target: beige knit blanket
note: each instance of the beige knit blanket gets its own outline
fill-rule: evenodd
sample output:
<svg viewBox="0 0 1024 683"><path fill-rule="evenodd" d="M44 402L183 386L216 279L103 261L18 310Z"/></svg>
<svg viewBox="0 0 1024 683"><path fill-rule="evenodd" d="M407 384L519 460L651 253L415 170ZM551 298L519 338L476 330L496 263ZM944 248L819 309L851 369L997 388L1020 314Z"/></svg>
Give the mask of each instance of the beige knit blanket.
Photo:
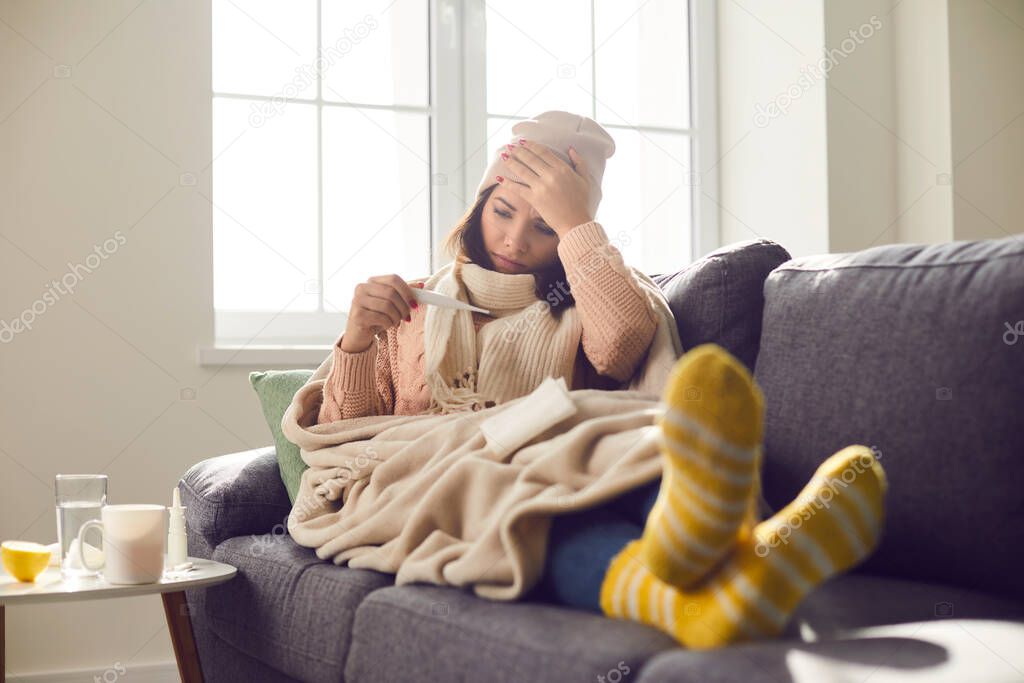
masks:
<svg viewBox="0 0 1024 683"><path fill-rule="evenodd" d="M584 389L568 392L578 411L502 458L487 446L479 423L530 398L525 395L488 409L472 412L402 416L369 416L316 425L323 385L334 356L329 356L294 397L281 422L285 436L300 447L301 456L308 465L287 524L291 537L300 545L315 548L320 559L396 574L396 584L419 582L472 588L480 596L498 600L516 600L534 585L543 569L550 521L554 515L593 507L657 478L662 473L656 420L663 409L660 399L668 373L682 352L675 321L659 288L647 276L635 271L659 314L659 326L646 358L621 391Z"/></svg>

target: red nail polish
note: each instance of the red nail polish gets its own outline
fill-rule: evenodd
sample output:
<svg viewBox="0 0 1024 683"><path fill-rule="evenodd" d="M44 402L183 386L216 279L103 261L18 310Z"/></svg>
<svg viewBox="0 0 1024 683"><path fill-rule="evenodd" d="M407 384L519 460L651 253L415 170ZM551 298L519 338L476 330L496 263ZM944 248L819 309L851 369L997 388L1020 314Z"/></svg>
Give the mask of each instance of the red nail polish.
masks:
<svg viewBox="0 0 1024 683"><path fill-rule="evenodd" d="M525 145L526 139L521 137L520 139L519 137L519 144L521 145Z"/></svg>
<svg viewBox="0 0 1024 683"><path fill-rule="evenodd" d="M407 315L405 319L405 322L411 322L411 316Z"/></svg>
<svg viewBox="0 0 1024 683"><path fill-rule="evenodd" d="M418 302L414 300L410 302L410 304L411 308L415 309L418 308Z"/></svg>
<svg viewBox="0 0 1024 683"><path fill-rule="evenodd" d="M501 183L505 179L501 176L499 174L496 178L497 182Z"/></svg>
<svg viewBox="0 0 1024 683"><path fill-rule="evenodd" d="M506 152L502 152L501 155L500 154L502 160L506 160L510 157L509 156Z"/></svg>
<svg viewBox="0 0 1024 683"><path fill-rule="evenodd" d="M510 150L514 149L514 146L511 144L506 144L506 148Z"/></svg>

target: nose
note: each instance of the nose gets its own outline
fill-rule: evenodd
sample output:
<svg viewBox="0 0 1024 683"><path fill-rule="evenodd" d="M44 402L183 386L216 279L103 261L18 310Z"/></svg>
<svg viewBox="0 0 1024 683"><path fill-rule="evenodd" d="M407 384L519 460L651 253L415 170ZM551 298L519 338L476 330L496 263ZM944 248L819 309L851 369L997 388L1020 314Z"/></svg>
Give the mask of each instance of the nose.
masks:
<svg viewBox="0 0 1024 683"><path fill-rule="evenodd" d="M505 231L505 244L510 245L514 248L517 254L521 253L525 253L528 242L526 236L527 226L518 223Z"/></svg>

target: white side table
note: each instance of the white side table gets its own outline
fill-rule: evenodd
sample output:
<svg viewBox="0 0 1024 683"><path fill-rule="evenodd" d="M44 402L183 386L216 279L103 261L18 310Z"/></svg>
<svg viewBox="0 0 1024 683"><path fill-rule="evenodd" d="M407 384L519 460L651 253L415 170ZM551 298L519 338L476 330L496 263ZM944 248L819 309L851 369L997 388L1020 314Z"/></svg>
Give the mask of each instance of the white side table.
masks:
<svg viewBox="0 0 1024 683"><path fill-rule="evenodd" d="M180 576L166 574L158 583L131 585L111 585L101 578L87 578L65 581L57 567L49 567L32 583L19 582L4 571L0 571L0 668L5 666L5 604L17 605L52 602L115 598L160 593L181 679L184 683L203 682L184 590L211 586L231 580L238 570L230 565L211 560L189 557L195 568ZM0 673L0 681L5 680L5 674Z"/></svg>

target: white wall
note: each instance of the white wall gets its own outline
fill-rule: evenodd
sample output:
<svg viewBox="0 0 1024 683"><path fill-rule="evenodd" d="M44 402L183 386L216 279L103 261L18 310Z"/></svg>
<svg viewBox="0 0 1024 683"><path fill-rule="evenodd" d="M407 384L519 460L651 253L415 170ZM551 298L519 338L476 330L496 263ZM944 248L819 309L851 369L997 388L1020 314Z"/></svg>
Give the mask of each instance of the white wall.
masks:
<svg viewBox="0 0 1024 683"><path fill-rule="evenodd" d="M719 129L721 228L723 243L762 237L779 242L795 256L828 251L828 182L824 82L812 79L800 86L801 68L819 57L824 42L822 4L820 0L798 0L784 4L774 0L744 0L719 3ZM770 104L781 101L786 111L775 116L765 112ZM797 95L786 105L787 93L792 87Z"/></svg>
<svg viewBox="0 0 1024 683"><path fill-rule="evenodd" d="M949 27L946 3L933 0L903 0L891 13L892 35L895 73L894 92L897 113L894 143L898 163L896 205L899 212L891 241L934 243L953 239L951 127L949 63Z"/></svg>
<svg viewBox="0 0 1024 683"><path fill-rule="evenodd" d="M951 143L947 16L945 3L932 0L904 0L897 4L884 0L853 3L843 0L828 0L825 4L829 50L849 43L850 32L871 34L829 72L829 83L830 251L851 251L894 242L932 242L952 239Z"/></svg>
<svg viewBox="0 0 1024 683"><path fill-rule="evenodd" d="M247 381L248 368L202 368L195 363L196 344L212 341L211 206L198 192L210 193L210 9L209 2L120 0L100 3L4 0L0 2L0 250L0 319L9 322L40 300L35 325L0 346L0 375L5 385L0 404L0 538L52 542L56 537L52 481L57 472L107 472L111 502L168 501L172 487L190 465L207 457L269 444L272 440ZM140 674L144 663L174 660L159 597L6 608L7 674L86 668L100 675L117 661ZM104 257L92 273L83 272L75 290L48 304L41 297L76 264L84 264L96 246ZM178 185L181 173L198 174L197 186ZM105 252L103 242L122 233L125 243ZM70 78L54 78L56 67L70 64ZM194 388L196 400L180 400L184 388Z"/></svg>
<svg viewBox="0 0 1024 683"><path fill-rule="evenodd" d="M1024 232L1024 3L1017 0L949 0L949 23L952 118L952 158L956 161L953 176L955 239L980 239Z"/></svg>
<svg viewBox="0 0 1024 683"><path fill-rule="evenodd" d="M745 239L756 233L783 244L794 256L820 252L846 252L894 242L931 242L1004 236L1024 232L1024 81L1024 4L1010 0L860 0L732 0L719 6L721 150L730 152L720 165L723 242ZM794 83L813 83L784 115L751 132L747 116L769 91L779 91ZM813 77L813 66L829 54L827 80Z"/></svg>
<svg viewBox="0 0 1024 683"><path fill-rule="evenodd" d="M893 97L895 76L893 68L892 27L885 0L872 0L863 2L825 2L825 40L824 67L828 67L826 96L829 188L828 251L852 251L883 241L892 241L889 227L896 216L897 168L898 151L893 143L893 131L897 126L896 104Z"/></svg>

